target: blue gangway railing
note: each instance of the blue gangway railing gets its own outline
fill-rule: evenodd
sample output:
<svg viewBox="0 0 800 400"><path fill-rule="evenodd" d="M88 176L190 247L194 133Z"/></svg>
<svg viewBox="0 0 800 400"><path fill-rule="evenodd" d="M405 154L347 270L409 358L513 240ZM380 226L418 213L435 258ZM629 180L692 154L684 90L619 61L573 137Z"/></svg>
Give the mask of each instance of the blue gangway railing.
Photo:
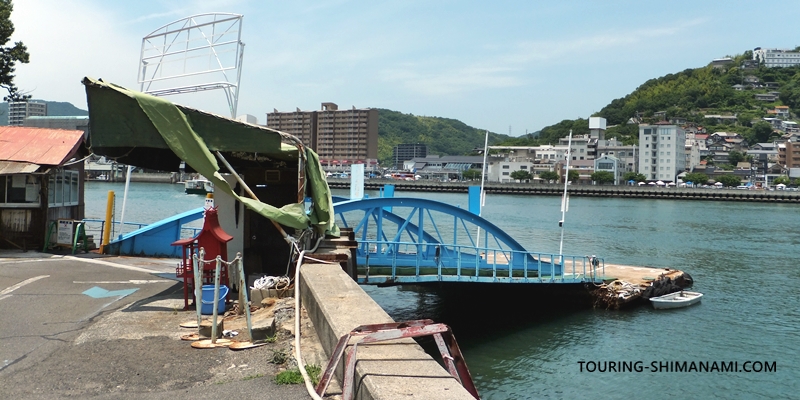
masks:
<svg viewBox="0 0 800 400"><path fill-rule="evenodd" d="M588 282L601 283L605 277L605 266L602 259L575 255L563 255L484 247L480 248L448 244L430 244L415 242L368 241L359 241L357 254L358 262L358 282L362 284L373 284L378 285L432 282L475 282L498 283L584 283Z"/></svg>

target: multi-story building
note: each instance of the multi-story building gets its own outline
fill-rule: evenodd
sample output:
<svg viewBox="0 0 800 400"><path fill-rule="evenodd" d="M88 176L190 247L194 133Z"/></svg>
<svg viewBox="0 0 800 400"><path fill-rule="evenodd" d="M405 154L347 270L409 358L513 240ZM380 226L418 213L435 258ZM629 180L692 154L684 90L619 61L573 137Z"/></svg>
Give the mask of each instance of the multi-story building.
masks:
<svg viewBox="0 0 800 400"><path fill-rule="evenodd" d="M789 139L783 143L778 143L778 163L788 169L791 168L800 168L800 144Z"/></svg>
<svg viewBox="0 0 800 400"><path fill-rule="evenodd" d="M46 103L34 101L19 101L17 102L9 102L8 106L9 110L8 115L8 126L22 126L26 118L34 116L47 116L47 107Z"/></svg>
<svg viewBox="0 0 800 400"><path fill-rule="evenodd" d="M304 144L314 150L322 160L339 163L372 162L377 159L378 125L378 109L355 109L339 110L335 103L322 103L322 109L318 111L302 111L298 109L294 112L279 112L275 109L273 113L267 113L267 127L291 134L301 139Z"/></svg>
<svg viewBox="0 0 800 400"><path fill-rule="evenodd" d="M753 59L763 63L767 67L787 67L796 65L800 65L800 52L778 49L768 49L756 48L753 52Z"/></svg>
<svg viewBox="0 0 800 400"><path fill-rule="evenodd" d="M569 137L559 138L559 145L566 147L569 145L571 150L571 160L575 161L582 160L593 160L596 155L596 150L598 139L593 138L589 135L574 135L571 139L571 145Z"/></svg>
<svg viewBox="0 0 800 400"><path fill-rule="evenodd" d="M645 175L646 179L654 181L659 180L666 182L673 182L677 181L677 175L685 171L686 160L685 147L686 143L684 130L679 126L663 122L651 125L639 124L639 148L640 152L639 163L639 173Z"/></svg>
<svg viewBox="0 0 800 400"><path fill-rule="evenodd" d="M71 130L83 130L85 138L88 137L89 123L89 116L31 116L24 121L23 126L30 127Z"/></svg>
<svg viewBox="0 0 800 400"><path fill-rule="evenodd" d="M598 154L597 158L607 155L614 156L618 161L618 166L620 174L623 175L628 172L637 172L639 153L636 145L624 145L615 138L608 140L599 140L598 143L596 153Z"/></svg>
<svg viewBox="0 0 800 400"><path fill-rule="evenodd" d="M394 168L403 169L403 162L417 158L423 158L427 157L427 146L423 144L399 144L393 148L393 154L392 159Z"/></svg>

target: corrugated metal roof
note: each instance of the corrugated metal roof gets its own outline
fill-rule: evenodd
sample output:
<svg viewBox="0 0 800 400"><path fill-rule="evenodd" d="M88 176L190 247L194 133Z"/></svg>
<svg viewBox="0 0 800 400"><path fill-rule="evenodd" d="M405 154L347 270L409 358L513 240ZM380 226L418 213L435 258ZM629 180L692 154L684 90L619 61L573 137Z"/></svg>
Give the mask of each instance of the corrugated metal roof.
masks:
<svg viewBox="0 0 800 400"><path fill-rule="evenodd" d="M2 161L0 161L0 175L8 175L24 173L32 173L37 172L40 166L36 164Z"/></svg>
<svg viewBox="0 0 800 400"><path fill-rule="evenodd" d="M0 161L9 161L42 165L61 165L75 153L83 139L83 131L26 127L16 127L6 126L0 128Z"/></svg>

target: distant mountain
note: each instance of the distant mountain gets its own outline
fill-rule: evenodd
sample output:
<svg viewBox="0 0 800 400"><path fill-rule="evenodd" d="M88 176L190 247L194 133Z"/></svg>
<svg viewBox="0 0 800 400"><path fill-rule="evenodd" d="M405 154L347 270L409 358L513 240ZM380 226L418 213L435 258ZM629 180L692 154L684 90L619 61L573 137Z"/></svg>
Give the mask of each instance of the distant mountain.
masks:
<svg viewBox="0 0 800 400"><path fill-rule="evenodd" d="M467 155L472 154L475 148L483 149L486 130L469 126L459 120L437 117L416 116L386 109L379 109L378 128L379 133L378 152L378 159L382 165L391 165L393 147L399 144L426 144L428 149L428 154L435 155ZM511 136L489 132L489 145L502 141L508 140Z"/></svg>
<svg viewBox="0 0 800 400"><path fill-rule="evenodd" d="M40 102L45 102L47 105L47 116L88 116L88 111L80 109L68 102L61 102L38 100L34 100ZM0 125L8 125L8 103L3 101L0 105Z"/></svg>

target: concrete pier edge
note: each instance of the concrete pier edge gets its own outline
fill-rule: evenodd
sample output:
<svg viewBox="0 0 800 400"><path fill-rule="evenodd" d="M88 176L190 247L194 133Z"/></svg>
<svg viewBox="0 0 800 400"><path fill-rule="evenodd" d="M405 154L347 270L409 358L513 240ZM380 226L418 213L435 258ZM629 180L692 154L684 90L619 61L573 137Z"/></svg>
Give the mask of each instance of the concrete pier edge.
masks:
<svg viewBox="0 0 800 400"><path fill-rule="evenodd" d="M435 400L440 399L473 399L468 391L412 339L397 340L358 346L353 397L357 399L379 399L414 398ZM300 273L300 295L302 303L309 315L324 350L329 357L340 337L361 325L394 322L388 314L346 274L338 264L303 264ZM342 382L344 359L336 369L337 379Z"/></svg>

